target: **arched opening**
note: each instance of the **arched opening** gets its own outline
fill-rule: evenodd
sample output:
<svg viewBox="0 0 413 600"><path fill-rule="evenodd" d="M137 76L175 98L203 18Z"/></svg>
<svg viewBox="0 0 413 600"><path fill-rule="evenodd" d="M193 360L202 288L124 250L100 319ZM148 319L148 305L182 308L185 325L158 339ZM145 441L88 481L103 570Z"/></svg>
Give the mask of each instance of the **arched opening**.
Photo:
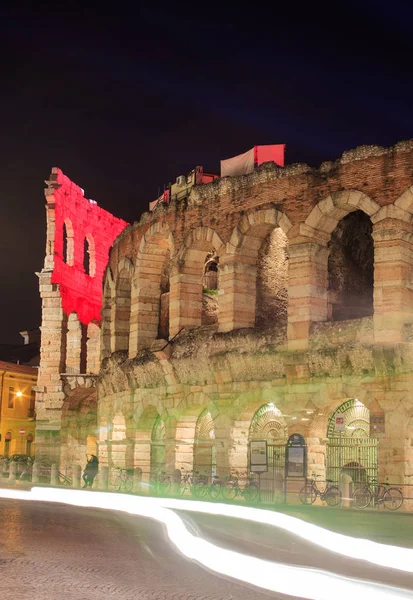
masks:
<svg viewBox="0 0 413 600"><path fill-rule="evenodd" d="M372 224L368 215L359 209L342 218L333 232L329 243L328 274L328 319L336 321L366 317L373 314L374 253L374 246L372 234Z"/></svg>
<svg viewBox="0 0 413 600"><path fill-rule="evenodd" d="M328 422L327 433L328 440L326 457L327 467L327 478L339 483L341 474L345 473L350 475L355 485L370 479L377 479L378 471L378 446L377 439L370 438L370 411L364 404L357 399L349 399L339 406L332 414Z"/></svg>
<svg viewBox="0 0 413 600"><path fill-rule="evenodd" d="M211 480L216 474L216 456L215 433L215 425L211 414L208 409L204 409L199 416L196 424L195 433L194 464L194 471L198 471L200 475L206 475Z"/></svg>
<svg viewBox="0 0 413 600"><path fill-rule="evenodd" d="M285 451L288 435L288 429L284 418L280 410L272 403L267 403L259 408L255 413L251 421L249 432L249 442L254 440L267 441L267 470L260 475L260 479L261 495L263 500L272 502L279 500L283 491L285 470ZM250 466L251 457L249 451L248 456L248 468L250 471Z"/></svg>
<svg viewBox="0 0 413 600"><path fill-rule="evenodd" d="M160 280L159 316L158 338L168 340L169 338L169 316L170 294L170 280L171 258L170 251L168 247L164 260Z"/></svg>
<svg viewBox="0 0 413 600"><path fill-rule="evenodd" d="M151 434L151 445L150 466L151 478L155 479L158 473L165 470L165 436L166 438L165 423L158 414L155 420Z"/></svg>
<svg viewBox="0 0 413 600"><path fill-rule="evenodd" d="M280 227L274 229L267 235L258 252L257 288L256 299L255 325L260 328L277 327L286 327L287 323L288 288L288 259L287 252L288 240L286 235Z"/></svg>
<svg viewBox="0 0 413 600"><path fill-rule="evenodd" d="M204 286L205 267L211 257L214 257L214 262L218 265L221 252L224 252L224 246L220 238L210 227L199 227L191 232L186 238L178 255L174 266L175 271L171 281L171 335L175 335L183 328L189 329L220 320L221 310L217 311L216 294L203 294ZM209 306L211 310L203 310L204 306Z"/></svg>
<svg viewBox="0 0 413 600"><path fill-rule="evenodd" d="M66 219L63 224L63 261L70 266L73 266L74 262L74 235L72 223L69 219Z"/></svg>
<svg viewBox="0 0 413 600"><path fill-rule="evenodd" d="M202 304L201 325L214 325L218 323L219 308L218 301L218 272L219 258L214 250L210 250L207 254L205 261L204 271L203 275Z"/></svg>
<svg viewBox="0 0 413 600"><path fill-rule="evenodd" d="M101 333L101 344L102 348L101 358L103 359L109 356L114 348L115 328L115 316L112 312L112 308L114 304L114 299L112 296L112 286L107 278L104 287L102 306Z"/></svg>
<svg viewBox="0 0 413 600"><path fill-rule="evenodd" d="M4 456L9 457L11 452L12 437L12 433L10 431L8 432L7 432L5 436L4 449Z"/></svg>
<svg viewBox="0 0 413 600"><path fill-rule="evenodd" d="M136 295L133 300L131 324L131 338L130 349L131 355L144 348L150 347L155 339L169 339L170 305L170 281L172 265L173 241L169 226L165 223L155 223L145 235L140 244L136 263L134 288L136 289Z"/></svg>
<svg viewBox="0 0 413 600"><path fill-rule="evenodd" d="M129 350L130 321L131 309L131 278L128 270L124 268L120 272L117 279L115 300L116 304L115 315L115 351L122 350Z"/></svg>

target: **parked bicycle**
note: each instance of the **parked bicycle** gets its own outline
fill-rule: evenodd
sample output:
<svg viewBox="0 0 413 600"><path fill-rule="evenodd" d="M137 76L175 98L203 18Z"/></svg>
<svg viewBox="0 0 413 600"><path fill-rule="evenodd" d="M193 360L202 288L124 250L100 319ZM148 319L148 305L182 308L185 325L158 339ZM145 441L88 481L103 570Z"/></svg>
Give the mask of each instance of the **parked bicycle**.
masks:
<svg viewBox="0 0 413 600"><path fill-rule="evenodd" d="M113 489L116 491L120 491L124 490L126 492L131 492L133 487L133 478L128 469L124 469L120 468L113 482Z"/></svg>
<svg viewBox="0 0 413 600"><path fill-rule="evenodd" d="M192 472L182 473L181 480L180 495L183 496L188 493L194 497L200 499L205 498L208 492L208 477L205 475L201 475L197 470Z"/></svg>
<svg viewBox="0 0 413 600"><path fill-rule="evenodd" d="M299 493L299 497L301 502L306 505L312 505L319 496L322 501L324 501L330 506L337 506L341 501L341 493L339 489L336 485L332 485L334 480L328 479L326 481L326 486L323 491L319 489L316 479L317 475L312 472L312 479L308 480L306 484L302 488Z"/></svg>
<svg viewBox="0 0 413 600"><path fill-rule="evenodd" d="M354 505L357 508L364 509L371 505L375 507L382 505L389 510L396 510L400 508L403 503L404 498L400 489L395 487L389 487L388 481L379 485L376 479L372 479L371 481L366 483L357 489L355 491L352 496Z"/></svg>
<svg viewBox="0 0 413 600"><path fill-rule="evenodd" d="M242 488L239 484L238 476L234 475L230 475L221 486L221 490L223 497L227 500L232 500L241 495L247 502L252 502L259 500L260 494L259 486L253 481L251 477L246 477L246 483Z"/></svg>
<svg viewBox="0 0 413 600"><path fill-rule="evenodd" d="M154 493L159 496L167 496L171 490L172 482L171 476L162 470L157 470L153 475L151 479Z"/></svg>

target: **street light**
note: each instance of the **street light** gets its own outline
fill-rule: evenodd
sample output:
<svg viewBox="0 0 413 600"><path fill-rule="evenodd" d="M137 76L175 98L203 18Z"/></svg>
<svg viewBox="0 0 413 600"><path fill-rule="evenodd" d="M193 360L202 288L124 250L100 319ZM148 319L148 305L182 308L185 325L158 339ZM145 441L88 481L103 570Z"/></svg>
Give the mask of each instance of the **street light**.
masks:
<svg viewBox="0 0 413 600"><path fill-rule="evenodd" d="M17 397L21 397L23 395L21 391L17 391L16 394Z"/></svg>

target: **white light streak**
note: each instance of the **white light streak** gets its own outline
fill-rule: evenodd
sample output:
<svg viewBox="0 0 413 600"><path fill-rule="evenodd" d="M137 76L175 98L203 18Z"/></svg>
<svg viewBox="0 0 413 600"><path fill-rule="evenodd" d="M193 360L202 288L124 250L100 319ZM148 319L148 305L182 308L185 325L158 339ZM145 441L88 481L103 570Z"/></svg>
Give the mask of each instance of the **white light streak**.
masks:
<svg viewBox="0 0 413 600"><path fill-rule="evenodd" d="M342 576L317 569L288 565L267 561L222 548L190 533L179 516L171 508L246 519L279 527L332 551L344 543L344 555L364 560L371 552L374 564L383 564L384 557L392 557L394 551L399 552L391 562L401 561L407 571L413 571L413 550L388 546L337 534L282 514L247 507L172 499L164 499L103 492L96 493L77 490L62 490L54 488L33 488L30 492L11 489L0 490L0 497L6 498L64 503L69 505L116 510L143 517L151 518L165 525L170 540L183 555L220 574L272 591L311 600L346 600L350 597L371 600L413 598L411 591ZM363 549L357 548L360 543Z"/></svg>

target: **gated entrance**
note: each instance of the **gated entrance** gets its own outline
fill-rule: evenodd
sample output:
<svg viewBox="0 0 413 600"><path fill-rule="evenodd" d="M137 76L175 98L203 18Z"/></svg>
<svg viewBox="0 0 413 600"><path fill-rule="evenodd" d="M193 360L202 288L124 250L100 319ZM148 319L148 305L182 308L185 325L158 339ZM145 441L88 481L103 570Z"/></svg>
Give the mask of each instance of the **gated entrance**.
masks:
<svg viewBox="0 0 413 600"><path fill-rule="evenodd" d="M261 501L270 503L282 501L283 497L285 469L285 457L287 438L287 427L284 419L280 411L271 402L261 407L255 414L252 420L250 428L250 440L267 440L267 451L268 471L258 474L254 474L254 480L260 485L261 495Z"/></svg>
<svg viewBox="0 0 413 600"><path fill-rule="evenodd" d="M338 483L342 473L349 475L352 479L354 485L378 478L378 440L370 437L370 416L369 411L358 399L350 399L341 405L332 415L329 420L327 434L328 438L326 462L327 468L326 478ZM344 417L344 426L339 433L336 429L336 413Z"/></svg>

